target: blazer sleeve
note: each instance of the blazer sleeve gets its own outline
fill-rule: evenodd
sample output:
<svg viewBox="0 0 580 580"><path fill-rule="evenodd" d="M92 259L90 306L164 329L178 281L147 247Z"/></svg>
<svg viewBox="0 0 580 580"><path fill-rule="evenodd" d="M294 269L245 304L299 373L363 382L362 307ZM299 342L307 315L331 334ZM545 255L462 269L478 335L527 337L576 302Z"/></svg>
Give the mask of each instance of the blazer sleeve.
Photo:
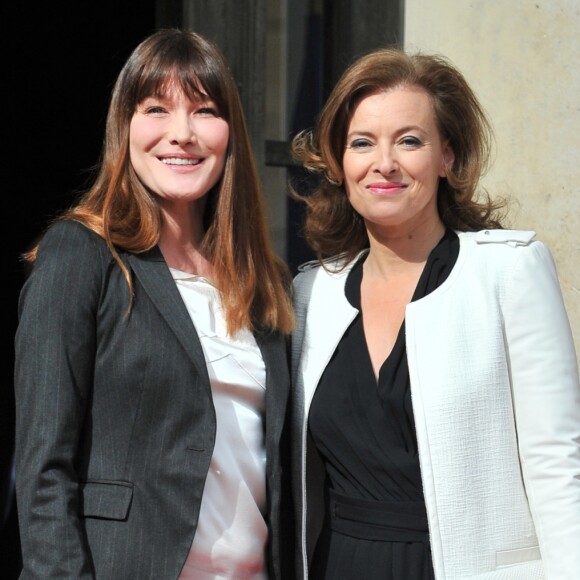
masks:
<svg viewBox="0 0 580 580"><path fill-rule="evenodd" d="M104 244L98 245L99 239L80 224L73 222L59 222L46 233L39 246L38 256L32 271L22 290L19 303L19 321L15 342L16 451L15 455L17 499L23 560L22 579L75 578L93 578L93 572L84 532L79 520L79 484L75 468L76 456L90 398L95 354L95 321L103 275Z"/></svg>
<svg viewBox="0 0 580 580"><path fill-rule="evenodd" d="M512 378L514 406L522 472L531 511L539 540L546 580L576 580L580 572L580 394L577 362L572 335L563 300L553 259L547 247L542 242L533 242L530 246L523 248L513 270L512 280L506 294L505 324L509 361Z"/></svg>

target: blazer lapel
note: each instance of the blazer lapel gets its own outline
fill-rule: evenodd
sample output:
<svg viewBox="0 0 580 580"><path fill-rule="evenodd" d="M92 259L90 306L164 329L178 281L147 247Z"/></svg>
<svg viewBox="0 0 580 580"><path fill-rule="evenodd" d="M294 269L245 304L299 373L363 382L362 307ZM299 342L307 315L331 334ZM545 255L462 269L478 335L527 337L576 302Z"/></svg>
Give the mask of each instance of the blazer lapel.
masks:
<svg viewBox="0 0 580 580"><path fill-rule="evenodd" d="M266 440L269 446L276 445L284 423L284 411L289 394L290 384L287 346L284 337L279 333L262 333L258 331L254 333L266 367L266 422L269 434L276 434Z"/></svg>
<svg viewBox="0 0 580 580"><path fill-rule="evenodd" d="M350 305L344 294L344 288L348 274L355 260L338 274L330 274L320 268L316 275L309 304L309 313L305 323L303 351L308 354L301 356L302 373L305 389L304 397L305 409L308 410L316 387L325 368L344 333L359 311Z"/></svg>
<svg viewBox="0 0 580 580"><path fill-rule="evenodd" d="M129 254L127 259L138 280L153 303L171 328L186 351L202 377L209 381L204 354L197 332L166 263L157 245L149 251L140 255Z"/></svg>

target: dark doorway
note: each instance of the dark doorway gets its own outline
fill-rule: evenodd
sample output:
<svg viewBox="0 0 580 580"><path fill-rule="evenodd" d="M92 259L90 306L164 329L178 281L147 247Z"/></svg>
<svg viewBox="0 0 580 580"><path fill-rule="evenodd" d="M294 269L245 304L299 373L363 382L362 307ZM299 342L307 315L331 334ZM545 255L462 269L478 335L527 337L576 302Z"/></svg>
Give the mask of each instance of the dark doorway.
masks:
<svg viewBox="0 0 580 580"><path fill-rule="evenodd" d="M6 210L8 248L6 281L8 300L4 325L6 353L0 390L0 525L0 569L5 580L17 579L20 569L20 546L12 484L12 466L14 419L13 370L13 341L17 320L17 298L26 273L18 256L29 247L50 218L71 203L78 191L84 188L91 176L91 168L98 161L110 91L119 70L129 53L140 40L155 29L155 0L142 0L138 3L127 0L103 0L97 3L65 2L6 3L2 9L4 28L12 31L11 41L4 35L8 74L3 83L4 107L4 147L12 152L5 160L4 201Z"/></svg>
<svg viewBox="0 0 580 580"><path fill-rule="evenodd" d="M371 50L382 47L403 45L404 15L404 0L366 0L360 3L349 0L305 0L293 3L293 8L288 15L288 47L290 79L289 85L296 88L294 94L289 95L289 116L291 120L290 135L313 126L326 99L344 70L358 57ZM300 232L304 217L304 205L289 198L287 208L287 260L294 273L299 264L314 257L304 240ZM301 168L295 166L287 159L289 179L302 195L316 186L316 179ZM300 3L301 10L296 9ZM300 45L296 46L297 38Z"/></svg>

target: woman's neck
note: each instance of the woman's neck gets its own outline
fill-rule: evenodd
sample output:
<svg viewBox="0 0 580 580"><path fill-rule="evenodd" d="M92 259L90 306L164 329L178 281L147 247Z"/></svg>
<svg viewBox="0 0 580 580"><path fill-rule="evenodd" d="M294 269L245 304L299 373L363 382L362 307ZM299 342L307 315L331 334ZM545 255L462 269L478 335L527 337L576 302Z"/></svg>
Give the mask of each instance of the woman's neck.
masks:
<svg viewBox="0 0 580 580"><path fill-rule="evenodd" d="M161 232L158 245L169 267L185 272L211 278L213 273L213 268L203 249L203 239L205 234L201 217L184 212L174 215L163 212Z"/></svg>
<svg viewBox="0 0 580 580"><path fill-rule="evenodd" d="M444 235L445 228L442 222L438 221L423 227L417 228L412 231L396 232L388 231L374 232L369 230L370 251L365 263L365 271L367 275L382 277L388 277L399 272L403 273L424 265L430 253Z"/></svg>

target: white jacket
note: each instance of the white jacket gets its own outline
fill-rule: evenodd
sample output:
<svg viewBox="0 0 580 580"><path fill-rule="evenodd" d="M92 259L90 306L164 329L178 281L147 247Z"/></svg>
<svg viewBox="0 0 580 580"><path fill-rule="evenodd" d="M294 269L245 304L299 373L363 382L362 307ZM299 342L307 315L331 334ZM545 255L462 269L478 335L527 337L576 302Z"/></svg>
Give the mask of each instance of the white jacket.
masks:
<svg viewBox="0 0 580 580"><path fill-rule="evenodd" d="M447 280L431 294L407 306L405 322L408 364L421 470L436 580L580 580L580 392L577 358L552 256L543 242L533 241L534 231L487 230L475 233L460 233L460 256ZM344 296L344 285L353 262L336 274L314 266L298 274L294 282L297 329L293 338L293 355L296 501L301 538L300 571L306 577L306 552L310 553L322 519L320 460L309 446L307 470L306 462L308 409L322 373L343 334L357 313Z"/></svg>

